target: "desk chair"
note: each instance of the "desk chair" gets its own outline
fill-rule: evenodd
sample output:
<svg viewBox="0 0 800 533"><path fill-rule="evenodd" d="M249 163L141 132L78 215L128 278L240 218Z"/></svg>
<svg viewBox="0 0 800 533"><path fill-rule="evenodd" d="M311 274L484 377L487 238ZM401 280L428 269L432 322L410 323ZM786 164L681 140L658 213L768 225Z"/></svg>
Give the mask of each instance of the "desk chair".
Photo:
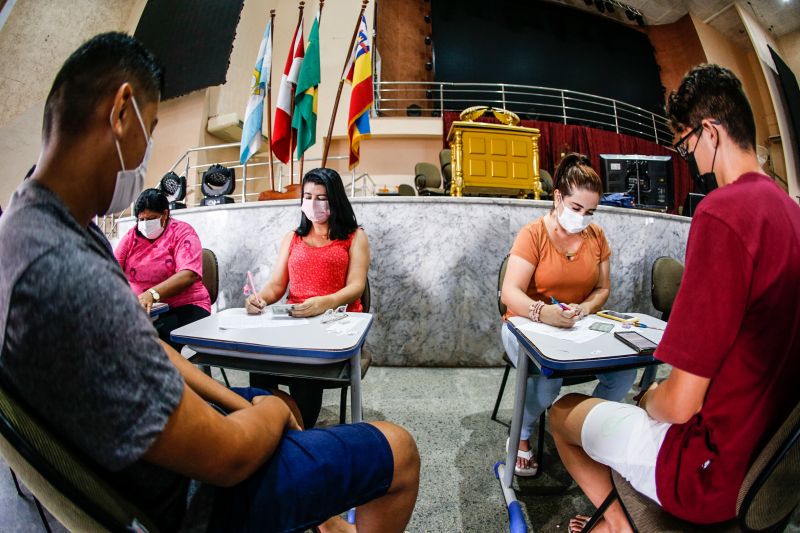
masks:
<svg viewBox="0 0 800 533"><path fill-rule="evenodd" d="M209 294L211 305L214 306L218 298L219 280L219 270L217 257L213 251L209 249L203 248L202 252L203 272L202 282ZM221 374L227 387L230 388L230 384L226 374L224 368L220 368ZM202 369L207 375L211 376L211 367L208 365L202 365Z"/></svg>
<svg viewBox="0 0 800 533"><path fill-rule="evenodd" d="M416 196L417 194L416 190L411 185L405 184L400 184L398 187L398 194L401 196Z"/></svg>
<svg viewBox="0 0 800 533"><path fill-rule="evenodd" d="M443 196L447 194L442 187L442 178L439 170L434 164L421 162L415 165L415 184L419 195L424 196Z"/></svg>
<svg viewBox="0 0 800 533"><path fill-rule="evenodd" d="M444 192L449 193L451 187L452 177L452 166L451 149L447 148L440 151L439 156L440 163L444 184Z"/></svg>
<svg viewBox="0 0 800 533"><path fill-rule="evenodd" d="M670 257L663 256L656 259L653 264L651 274L651 295L653 306L662 313L661 319L666 322L669 317L671 309L679 289L684 268L683 264ZM645 368L639 385L640 390L644 390L650 386L655 379L657 368L656 364Z"/></svg>
<svg viewBox="0 0 800 533"><path fill-rule="evenodd" d="M340 389L340 410L339 423L344 424L346 420L347 394L350 384L350 364L348 360L328 364L312 365L305 365L298 363L262 363L264 369L257 373L269 376L269 386L282 385L290 385L290 393L292 385L304 383L313 383L323 389ZM361 357L361 378L364 378L372 362L371 354L366 348L362 348ZM371 292L368 278L361 299L363 312L369 312L371 301ZM308 375L308 371L313 371L313 375ZM202 353L197 355L202 357Z"/></svg>
<svg viewBox="0 0 800 533"><path fill-rule="evenodd" d="M151 533L158 531L151 519L104 481L91 462L53 434L6 388L0 384L0 454L12 469L31 491L45 529L49 533L50 529L43 511L42 504L62 524L70 531L106 531L115 532L138 531L137 522Z"/></svg>
<svg viewBox="0 0 800 533"><path fill-rule="evenodd" d="M653 501L639 493L620 475L612 470L612 491L582 531L590 532L610 504L619 499L633 529L641 533L673 531L707 531L715 533L765 531L783 531L800 502L800 404L798 404L758 456L747 472L737 498L737 518L721 524L697 525L679 519L669 514Z"/></svg>
<svg viewBox="0 0 800 533"><path fill-rule="evenodd" d="M510 371L513 365L505 350L501 356L506 365L500 387L492 413L491 419L511 429L509 424L497 420L497 414L504 392ZM546 409L539 418L538 429L536 455L536 461L539 466L536 476L540 475L543 469L543 457L546 414ZM507 306L502 302L501 295L502 287L505 276L510 255L509 253L502 261L498 275L497 290L497 305L501 318L506 314ZM563 386L576 385L596 380L596 377L567 377L563 378ZM535 365L531 362L530 367L535 369Z"/></svg>
<svg viewBox="0 0 800 533"><path fill-rule="evenodd" d="M551 174L546 170L540 168L539 171L540 177L540 181L544 192L543 199L548 198L552 198L553 192L553 180Z"/></svg>

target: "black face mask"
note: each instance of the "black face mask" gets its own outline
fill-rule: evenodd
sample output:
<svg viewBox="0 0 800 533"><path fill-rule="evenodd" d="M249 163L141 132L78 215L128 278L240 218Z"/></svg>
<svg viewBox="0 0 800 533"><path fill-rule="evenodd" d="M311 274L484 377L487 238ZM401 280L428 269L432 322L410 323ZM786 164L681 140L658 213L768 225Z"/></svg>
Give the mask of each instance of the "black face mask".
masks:
<svg viewBox="0 0 800 533"><path fill-rule="evenodd" d="M694 151L688 154L687 159L690 174L694 180L699 192L702 194L708 194L718 187L716 176L713 171L717 150L716 146L712 162L711 172L701 174L694 155Z"/></svg>

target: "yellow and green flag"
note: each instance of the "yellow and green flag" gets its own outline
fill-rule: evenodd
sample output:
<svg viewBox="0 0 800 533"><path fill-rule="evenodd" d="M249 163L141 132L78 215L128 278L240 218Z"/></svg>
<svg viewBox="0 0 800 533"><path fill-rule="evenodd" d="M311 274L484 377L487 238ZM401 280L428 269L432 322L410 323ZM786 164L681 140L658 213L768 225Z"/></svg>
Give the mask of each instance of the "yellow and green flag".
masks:
<svg viewBox="0 0 800 533"><path fill-rule="evenodd" d="M295 106L293 116L292 125L297 131L297 159L301 158L303 153L316 142L316 127L318 96L318 87L321 79L320 68L319 25L320 15L318 11L310 31L307 48L298 79L295 95Z"/></svg>

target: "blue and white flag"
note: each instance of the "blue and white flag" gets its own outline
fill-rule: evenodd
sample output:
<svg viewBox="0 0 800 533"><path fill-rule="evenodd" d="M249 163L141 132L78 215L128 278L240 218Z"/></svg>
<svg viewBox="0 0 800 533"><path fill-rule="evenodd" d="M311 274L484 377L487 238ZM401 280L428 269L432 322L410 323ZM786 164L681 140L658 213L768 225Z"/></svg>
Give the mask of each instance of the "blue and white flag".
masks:
<svg viewBox="0 0 800 533"><path fill-rule="evenodd" d="M261 42L251 81L251 90L246 109L240 149L240 163L243 164L258 151L261 145L264 100L268 84L270 83L272 62L272 51L271 30L272 22L270 21L267 25Z"/></svg>

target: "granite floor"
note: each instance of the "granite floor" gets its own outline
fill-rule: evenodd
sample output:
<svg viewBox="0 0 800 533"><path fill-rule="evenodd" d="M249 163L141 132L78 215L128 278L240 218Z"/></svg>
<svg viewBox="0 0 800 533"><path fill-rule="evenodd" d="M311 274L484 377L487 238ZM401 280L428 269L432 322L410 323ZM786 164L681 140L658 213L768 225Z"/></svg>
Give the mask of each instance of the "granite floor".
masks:
<svg viewBox="0 0 800 533"><path fill-rule="evenodd" d="M504 455L502 448L508 431L505 427L489 419L502 374L502 369L453 369L372 367L364 383L365 418L369 420L390 420L406 427L416 437L422 458L422 469L420 491L415 513L407 529L411 532L465 532L488 533L508 531L508 522L499 486L491 466ZM520 481L518 493L531 531L565 532L568 519L574 514L589 512L593 509L561 465L548 434L543 474L536 479ZM34 503L24 488L25 498L18 497L8 471L0 459L0 532L30 532L43 530ZM338 391L326 391L320 424L334 423L338 417ZM499 420L507 421L510 416L513 372L499 414ZM800 533L800 513L796 513L787 531ZM243 373L228 372L234 384L244 384ZM592 383L570 388L587 393L593 387ZM51 517L52 531L65 531Z"/></svg>

